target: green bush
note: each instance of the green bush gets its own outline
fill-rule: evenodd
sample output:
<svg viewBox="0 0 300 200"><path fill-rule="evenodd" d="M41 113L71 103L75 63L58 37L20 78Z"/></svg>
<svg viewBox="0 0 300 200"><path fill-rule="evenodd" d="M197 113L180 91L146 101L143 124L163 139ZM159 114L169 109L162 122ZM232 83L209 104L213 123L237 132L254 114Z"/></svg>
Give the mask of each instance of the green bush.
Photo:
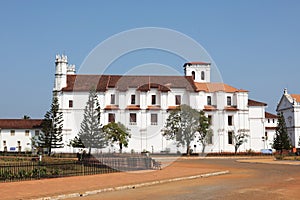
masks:
<svg viewBox="0 0 300 200"><path fill-rule="evenodd" d="M8 170L4 171L0 173L1 180L5 180L4 181L11 179L13 176L12 172Z"/></svg>

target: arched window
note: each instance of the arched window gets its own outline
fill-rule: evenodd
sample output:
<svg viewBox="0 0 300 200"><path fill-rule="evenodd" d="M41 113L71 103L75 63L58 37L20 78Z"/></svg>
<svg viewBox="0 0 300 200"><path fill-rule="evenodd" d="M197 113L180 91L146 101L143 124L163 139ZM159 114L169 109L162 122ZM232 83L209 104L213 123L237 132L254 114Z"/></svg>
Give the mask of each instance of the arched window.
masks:
<svg viewBox="0 0 300 200"><path fill-rule="evenodd" d="M192 77L194 81L195 79L195 71L192 71Z"/></svg>
<svg viewBox="0 0 300 200"><path fill-rule="evenodd" d="M205 80L205 75L204 71L201 71L201 80Z"/></svg>

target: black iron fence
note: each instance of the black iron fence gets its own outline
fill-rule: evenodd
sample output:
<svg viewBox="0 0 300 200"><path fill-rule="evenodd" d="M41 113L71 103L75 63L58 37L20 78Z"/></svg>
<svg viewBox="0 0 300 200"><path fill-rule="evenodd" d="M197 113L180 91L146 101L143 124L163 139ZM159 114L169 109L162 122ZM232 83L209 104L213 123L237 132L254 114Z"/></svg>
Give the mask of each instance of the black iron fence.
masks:
<svg viewBox="0 0 300 200"><path fill-rule="evenodd" d="M128 154L93 154L93 157L89 158L89 157L83 159L82 161L86 163L93 162L98 162L102 164L110 167L119 171L143 170L152 168L152 160L150 157L144 156L135 156Z"/></svg>
<svg viewBox="0 0 300 200"><path fill-rule="evenodd" d="M42 162L25 161L19 162L0 163L0 182L30 180L47 178L51 178L71 176L80 176L98 174L112 173L122 171L142 170L146 169L150 169L152 166L152 159L148 157L143 156L139 156L139 157L102 155L102 156L84 158L83 160L79 161L72 160L68 161Z"/></svg>

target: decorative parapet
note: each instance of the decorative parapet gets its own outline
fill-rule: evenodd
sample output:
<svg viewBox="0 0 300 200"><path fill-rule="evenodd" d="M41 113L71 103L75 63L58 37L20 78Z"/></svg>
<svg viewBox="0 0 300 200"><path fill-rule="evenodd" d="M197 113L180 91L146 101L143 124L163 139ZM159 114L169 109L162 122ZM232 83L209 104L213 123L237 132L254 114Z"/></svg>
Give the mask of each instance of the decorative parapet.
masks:
<svg viewBox="0 0 300 200"><path fill-rule="evenodd" d="M67 56L62 54L62 55L57 54L55 60L56 63L61 62L68 63L68 59Z"/></svg>

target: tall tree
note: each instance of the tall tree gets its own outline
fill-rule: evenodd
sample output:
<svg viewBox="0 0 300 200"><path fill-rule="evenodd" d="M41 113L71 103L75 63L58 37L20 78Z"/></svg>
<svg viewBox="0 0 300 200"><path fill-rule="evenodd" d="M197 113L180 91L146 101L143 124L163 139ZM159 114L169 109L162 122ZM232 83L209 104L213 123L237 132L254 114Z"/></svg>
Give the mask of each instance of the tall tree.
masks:
<svg viewBox="0 0 300 200"><path fill-rule="evenodd" d="M80 137L75 136L75 138L70 140L68 146L70 146L76 148L85 148L85 146L80 138Z"/></svg>
<svg viewBox="0 0 300 200"><path fill-rule="evenodd" d="M233 136L233 140L235 149L235 154L236 154L239 148L242 144L247 142L247 139L249 136L246 132L249 130L241 129L237 131L239 132L235 134L233 134L232 138Z"/></svg>
<svg viewBox="0 0 300 200"><path fill-rule="evenodd" d="M91 154L91 149L94 148L103 148L108 145L107 144L107 140L105 135L102 129L102 125L100 123L100 107L97 94L95 89L90 89L88 100L85 107L83 120L81 123L81 128L78 134L78 136L86 148L88 148L88 153Z"/></svg>
<svg viewBox="0 0 300 200"><path fill-rule="evenodd" d="M199 114L197 113L199 112L187 105L181 105L180 107L170 112L170 113L166 121L163 134L167 139L176 141L178 146L186 146L186 152L188 156L190 152L190 146L191 142L195 139L196 134L199 121Z"/></svg>
<svg viewBox="0 0 300 200"><path fill-rule="evenodd" d="M131 135L127 130L127 129L122 123L118 122L119 123L111 122L103 127L104 132L106 133L108 139L112 144L114 143L118 143L120 153L122 153L123 146L126 147L128 146L129 139L131 136Z"/></svg>
<svg viewBox="0 0 300 200"><path fill-rule="evenodd" d="M197 129L197 131L199 135L198 139L202 146L202 155L204 155L205 150L206 146L209 142L210 139L213 135L212 130L208 127L210 127L210 124L208 119L205 115L204 111L201 110L199 113L199 121Z"/></svg>
<svg viewBox="0 0 300 200"><path fill-rule="evenodd" d="M276 130L276 132L273 143L273 148L277 150L280 150L281 155L282 154L284 149L287 150L291 149L291 144L290 139L288 135L287 129L284 117L282 113L278 113L278 120Z"/></svg>
<svg viewBox="0 0 300 200"><path fill-rule="evenodd" d="M48 111L47 111L41 124L41 131L42 131L39 136L37 142L39 147L46 148L48 149L48 155L50 155L53 148L62 148L64 145L62 140L63 134L62 136L63 120L63 116L62 112L59 111L59 105L57 96L54 94L50 110Z"/></svg>

